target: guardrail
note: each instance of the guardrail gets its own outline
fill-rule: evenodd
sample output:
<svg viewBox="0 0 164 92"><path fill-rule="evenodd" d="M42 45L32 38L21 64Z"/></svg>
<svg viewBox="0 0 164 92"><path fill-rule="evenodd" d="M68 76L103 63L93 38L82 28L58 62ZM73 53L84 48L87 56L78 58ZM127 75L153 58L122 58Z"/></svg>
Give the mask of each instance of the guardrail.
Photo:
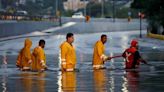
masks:
<svg viewBox="0 0 164 92"><path fill-rule="evenodd" d="M42 20L47 21L51 21L58 22L59 20L59 18L52 16L46 17L46 18L43 16L38 16L24 15L10 14L4 14L0 13L0 20L26 20L39 21L44 21Z"/></svg>

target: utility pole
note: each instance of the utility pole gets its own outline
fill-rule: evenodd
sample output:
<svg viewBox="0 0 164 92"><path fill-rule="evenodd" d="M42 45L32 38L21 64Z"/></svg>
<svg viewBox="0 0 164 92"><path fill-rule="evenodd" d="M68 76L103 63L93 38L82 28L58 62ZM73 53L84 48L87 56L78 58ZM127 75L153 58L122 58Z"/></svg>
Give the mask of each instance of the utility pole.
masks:
<svg viewBox="0 0 164 92"><path fill-rule="evenodd" d="M142 38L142 31L141 33L142 29L142 19L140 15L140 38Z"/></svg>
<svg viewBox="0 0 164 92"><path fill-rule="evenodd" d="M59 5L60 3L59 7L60 5L59 14L59 25L62 26L62 18L61 20L62 11L61 6L63 2L63 0L60 0L60 1Z"/></svg>
<svg viewBox="0 0 164 92"><path fill-rule="evenodd" d="M1 8L1 0L0 1L0 10Z"/></svg>
<svg viewBox="0 0 164 92"><path fill-rule="evenodd" d="M140 26L140 38L142 38L142 14L140 9L138 16L139 14Z"/></svg>
<svg viewBox="0 0 164 92"><path fill-rule="evenodd" d="M115 0L113 0L113 22L115 22Z"/></svg>
<svg viewBox="0 0 164 92"><path fill-rule="evenodd" d="M59 26L62 26L61 15L61 7L62 6L58 5L62 3L62 1L58 2L60 1L56 0L56 15L59 20ZM59 8L58 10L58 6L60 6Z"/></svg>
<svg viewBox="0 0 164 92"><path fill-rule="evenodd" d="M86 16L86 2L87 1L83 0L84 8L84 16Z"/></svg>
<svg viewBox="0 0 164 92"><path fill-rule="evenodd" d="M57 15L58 9L58 0L56 0L56 6L55 4L56 8L55 9Z"/></svg>
<svg viewBox="0 0 164 92"><path fill-rule="evenodd" d="M71 3L72 7L72 11L74 11L73 7L74 9L73 5L74 6L73 0L72 1L72 5Z"/></svg>
<svg viewBox="0 0 164 92"><path fill-rule="evenodd" d="M104 0L102 0L101 3L101 16L103 19L104 15Z"/></svg>

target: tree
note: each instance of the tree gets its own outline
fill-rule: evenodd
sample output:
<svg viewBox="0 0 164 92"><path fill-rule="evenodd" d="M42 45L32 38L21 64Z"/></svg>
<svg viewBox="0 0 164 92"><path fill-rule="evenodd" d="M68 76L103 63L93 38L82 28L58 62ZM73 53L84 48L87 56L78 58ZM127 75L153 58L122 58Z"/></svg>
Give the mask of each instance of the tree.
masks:
<svg viewBox="0 0 164 92"><path fill-rule="evenodd" d="M101 13L102 5L101 3L97 3L91 2L87 5L86 10L87 8L87 15L89 15L93 17L101 17ZM111 14L112 8L112 4L110 2L106 1L104 4L104 16L110 16ZM83 11L82 8L81 10Z"/></svg>
<svg viewBox="0 0 164 92"><path fill-rule="evenodd" d="M131 5L132 8L139 9L144 12L148 20L151 27L152 27L153 33L157 33L158 27L160 25L162 25L164 29L164 0L134 0L134 1Z"/></svg>

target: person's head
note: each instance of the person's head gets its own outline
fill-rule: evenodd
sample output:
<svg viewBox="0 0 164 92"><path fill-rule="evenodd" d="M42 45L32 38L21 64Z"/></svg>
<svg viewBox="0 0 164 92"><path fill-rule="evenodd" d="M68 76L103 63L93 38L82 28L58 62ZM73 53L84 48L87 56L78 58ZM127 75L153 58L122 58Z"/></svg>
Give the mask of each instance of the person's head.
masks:
<svg viewBox="0 0 164 92"><path fill-rule="evenodd" d="M131 42L131 47L134 47L138 49L138 41L135 39L134 38Z"/></svg>
<svg viewBox="0 0 164 92"><path fill-rule="evenodd" d="M103 34L101 36L101 40L104 45L107 41L107 35Z"/></svg>
<svg viewBox="0 0 164 92"><path fill-rule="evenodd" d="M45 46L45 40L41 39L39 42L39 47L40 45L43 49Z"/></svg>
<svg viewBox="0 0 164 92"><path fill-rule="evenodd" d="M32 45L32 41L28 38L26 38L24 44L24 46L30 48Z"/></svg>
<svg viewBox="0 0 164 92"><path fill-rule="evenodd" d="M74 37L73 33L67 33L66 37L67 41L67 42L72 43L74 42Z"/></svg>

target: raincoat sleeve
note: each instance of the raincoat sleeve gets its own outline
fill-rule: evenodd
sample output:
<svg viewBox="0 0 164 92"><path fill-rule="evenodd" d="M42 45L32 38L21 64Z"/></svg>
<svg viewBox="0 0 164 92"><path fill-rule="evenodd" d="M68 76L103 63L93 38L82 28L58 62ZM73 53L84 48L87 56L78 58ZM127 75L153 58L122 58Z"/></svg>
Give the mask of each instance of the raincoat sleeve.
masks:
<svg viewBox="0 0 164 92"><path fill-rule="evenodd" d="M100 43L97 43L97 47L98 55L101 57L103 55L102 46Z"/></svg>
<svg viewBox="0 0 164 92"><path fill-rule="evenodd" d="M100 42L99 44L98 42L97 47L98 54L103 61L106 61L108 57L104 54L104 48L102 44Z"/></svg>
<svg viewBox="0 0 164 92"><path fill-rule="evenodd" d="M67 45L62 45L61 48L61 59L62 63L65 62L66 62L66 54L68 50L66 46Z"/></svg>
<svg viewBox="0 0 164 92"><path fill-rule="evenodd" d="M45 65L45 58L44 51L41 49L39 49L38 54L40 63L43 65Z"/></svg>
<svg viewBox="0 0 164 92"><path fill-rule="evenodd" d="M22 50L21 50L18 55L16 63L16 66L20 67L21 66L21 62Z"/></svg>
<svg viewBox="0 0 164 92"><path fill-rule="evenodd" d="M38 51L39 60L41 60L39 61L44 60L44 54L42 50L40 48Z"/></svg>
<svg viewBox="0 0 164 92"><path fill-rule="evenodd" d="M20 62L21 60L21 53L19 53L17 58L17 62Z"/></svg>
<svg viewBox="0 0 164 92"><path fill-rule="evenodd" d="M26 52L25 56L29 62L30 62L32 58L31 59L31 54L30 50L26 50Z"/></svg>

